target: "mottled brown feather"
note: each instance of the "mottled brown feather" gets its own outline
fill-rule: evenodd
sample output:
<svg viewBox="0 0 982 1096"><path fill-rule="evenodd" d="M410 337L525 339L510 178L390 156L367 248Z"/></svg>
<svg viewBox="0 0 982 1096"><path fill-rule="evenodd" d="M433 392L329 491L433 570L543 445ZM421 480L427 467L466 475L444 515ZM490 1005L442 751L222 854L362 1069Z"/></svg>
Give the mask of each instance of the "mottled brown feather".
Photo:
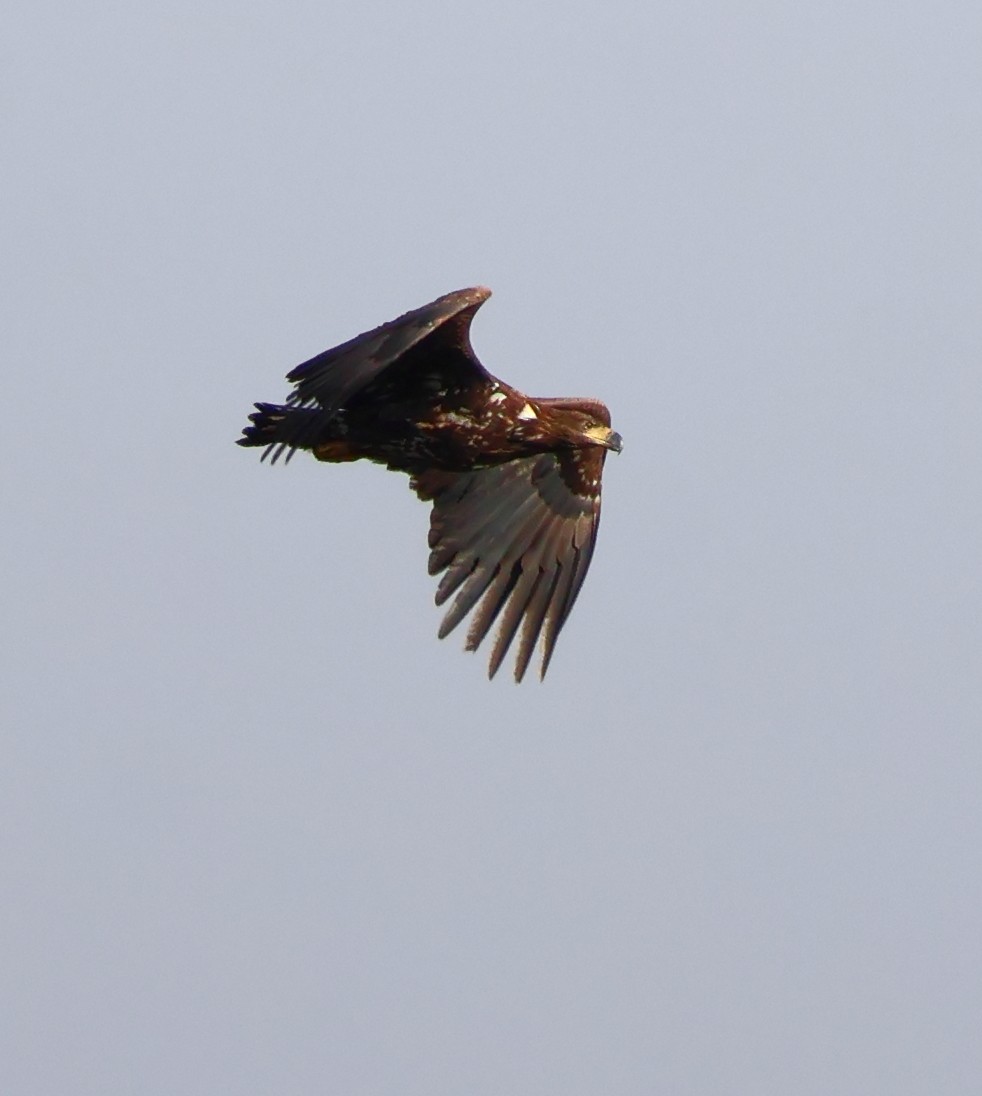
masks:
<svg viewBox="0 0 982 1096"><path fill-rule="evenodd" d="M478 308L490 297L490 290L480 287L452 292L299 364L286 375L295 388L286 401L289 408L317 410L319 414L307 415L289 439L269 446L262 457L274 463L285 453L288 462L297 449L311 448L336 411L385 398L385 391L373 392L380 379L394 369L398 373L438 364L439 373L475 381L487 381L491 379L474 354L469 338L470 324Z"/></svg>

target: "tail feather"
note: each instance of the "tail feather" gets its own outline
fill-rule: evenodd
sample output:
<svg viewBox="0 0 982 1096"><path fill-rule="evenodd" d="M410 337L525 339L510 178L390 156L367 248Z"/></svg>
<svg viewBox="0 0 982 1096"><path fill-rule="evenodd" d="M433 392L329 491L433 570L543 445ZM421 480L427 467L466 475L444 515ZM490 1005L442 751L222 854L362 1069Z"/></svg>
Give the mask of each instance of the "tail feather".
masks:
<svg viewBox="0 0 982 1096"><path fill-rule="evenodd" d="M264 403L255 403L256 410L249 416L250 424L243 429L243 436L236 440L238 444L247 447L265 447L264 460L272 454L271 463L275 463L286 450L288 462L297 448L309 449L316 442L319 431L317 420L323 413L318 409L300 408Z"/></svg>

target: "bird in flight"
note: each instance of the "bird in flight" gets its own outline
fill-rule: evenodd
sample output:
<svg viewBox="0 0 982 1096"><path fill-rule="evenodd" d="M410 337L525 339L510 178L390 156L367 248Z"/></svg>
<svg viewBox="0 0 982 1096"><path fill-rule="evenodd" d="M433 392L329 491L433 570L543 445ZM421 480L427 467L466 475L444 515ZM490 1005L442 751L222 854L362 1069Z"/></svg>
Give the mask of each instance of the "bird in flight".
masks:
<svg viewBox="0 0 982 1096"><path fill-rule="evenodd" d="M257 403L238 445L265 448L263 460L308 449L320 461L345 462L363 458L409 474L412 490L431 505L429 574L441 576L436 595L437 606L454 597L438 631L443 639L472 611L466 649L474 651L500 620L489 664L489 678L496 673L520 629L514 677L521 682L539 638L542 650L540 676L544 678L559 634L575 602L591 561L599 523L602 473L608 450L621 451L621 437L611 429L608 407L594 399L530 398L485 371L470 346L469 329L475 312L491 294L485 287L455 291L300 364L286 376L295 387L284 404Z"/></svg>

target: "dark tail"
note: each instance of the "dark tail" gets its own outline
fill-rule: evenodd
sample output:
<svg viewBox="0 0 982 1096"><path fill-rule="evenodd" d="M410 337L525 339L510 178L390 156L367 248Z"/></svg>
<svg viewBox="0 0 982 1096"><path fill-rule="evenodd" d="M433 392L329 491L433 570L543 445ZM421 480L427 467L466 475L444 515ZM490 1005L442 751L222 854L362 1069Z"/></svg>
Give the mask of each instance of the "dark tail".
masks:
<svg viewBox="0 0 982 1096"><path fill-rule="evenodd" d="M264 460L272 454L272 464L287 450L287 461L298 448L310 448L316 441L319 433L317 419L323 417L323 412L315 408L301 408L263 403L255 403L256 411L249 416L251 424L243 429L243 436L237 440L237 444L248 447L265 447Z"/></svg>

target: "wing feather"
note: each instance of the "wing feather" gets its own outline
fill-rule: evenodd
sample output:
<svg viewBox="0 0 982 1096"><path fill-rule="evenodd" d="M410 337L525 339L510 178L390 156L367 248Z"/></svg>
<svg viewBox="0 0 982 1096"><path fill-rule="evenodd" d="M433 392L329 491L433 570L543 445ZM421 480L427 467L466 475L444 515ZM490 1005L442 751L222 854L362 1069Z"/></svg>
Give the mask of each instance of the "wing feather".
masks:
<svg viewBox="0 0 982 1096"><path fill-rule="evenodd" d="M456 595L440 626L440 638L448 634L473 610L466 646L472 651L479 647L496 622L500 622L489 662L489 676L493 678L520 632L515 665L515 681L523 678L537 642L541 642L542 660L540 675L544 676L562 628L573 607L589 567L599 523L601 475L606 451L598 447L585 450L550 452L466 472L427 471L414 476L411 484L421 498L433 501L429 541L431 574L443 573L437 592L438 605Z"/></svg>
<svg viewBox="0 0 982 1096"><path fill-rule="evenodd" d="M442 605L461 584L461 572L465 580L440 628L440 638L444 638L467 614L508 561L509 550L514 545L529 542L542 521L540 509L534 496L528 496L512 511L505 527L492 520L475 525L473 534L464 540L456 551L459 558L447 571L437 590L436 603ZM487 545L480 558L473 562L469 551L481 537ZM479 643L490 626L489 622L480 632ZM476 620L470 635L476 635Z"/></svg>
<svg viewBox="0 0 982 1096"><path fill-rule="evenodd" d="M531 592L526 608L515 669L516 677L520 680L524 676L542 630L543 622L551 601L560 572L557 567L550 572L541 572L539 581ZM547 536L547 542L543 548L543 555L549 552L555 552L561 527L559 523L555 523Z"/></svg>
<svg viewBox="0 0 982 1096"><path fill-rule="evenodd" d="M447 529L442 520L431 525L430 540L431 554L429 562L429 574L436 574L449 565L455 556L461 559L465 558L464 551L478 538L488 538L492 530L496 530L499 539L507 534L507 526L520 516L520 508L532 501L520 481L508 480L502 476L497 492L489 498L485 491L470 490L453 509L454 531ZM472 483L480 482L472 478Z"/></svg>

